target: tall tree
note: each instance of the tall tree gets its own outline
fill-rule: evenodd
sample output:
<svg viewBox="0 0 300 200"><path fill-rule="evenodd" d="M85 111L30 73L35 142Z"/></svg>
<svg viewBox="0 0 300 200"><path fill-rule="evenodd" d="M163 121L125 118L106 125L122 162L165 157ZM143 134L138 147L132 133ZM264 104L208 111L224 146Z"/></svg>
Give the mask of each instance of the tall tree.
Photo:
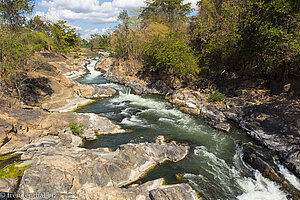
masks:
<svg viewBox="0 0 300 200"><path fill-rule="evenodd" d="M66 21L59 20L58 22L52 25L52 31L51 29L52 35L53 39L54 38L56 45L61 52L66 53L70 51L70 49L78 47L79 37L77 33L76 35L76 30L70 26L66 25Z"/></svg>
<svg viewBox="0 0 300 200"><path fill-rule="evenodd" d="M148 0L145 2L147 6L143 8L142 9L141 17L143 18L144 23L147 23L147 21L154 21L159 23L168 25L173 31L179 23L180 24L182 22L186 22L188 15L192 12L191 3L184 4L184 0Z"/></svg>
<svg viewBox="0 0 300 200"><path fill-rule="evenodd" d="M34 0L0 0L0 15L2 22L2 23L10 25L14 28L23 24L24 24L25 20L25 16L29 14L33 11L34 5Z"/></svg>

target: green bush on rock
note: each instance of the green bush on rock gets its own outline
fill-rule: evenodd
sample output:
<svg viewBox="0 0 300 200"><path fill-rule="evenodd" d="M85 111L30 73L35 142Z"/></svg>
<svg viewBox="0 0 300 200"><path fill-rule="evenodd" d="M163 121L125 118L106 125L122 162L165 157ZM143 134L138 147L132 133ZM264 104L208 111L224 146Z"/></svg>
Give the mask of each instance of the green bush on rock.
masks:
<svg viewBox="0 0 300 200"><path fill-rule="evenodd" d="M73 134L79 136L82 132L83 134L83 125L74 121L72 121L69 126Z"/></svg>
<svg viewBox="0 0 300 200"><path fill-rule="evenodd" d="M212 91L209 97L208 102L214 102L223 101L226 97L226 95L222 93L218 90L213 90L215 91Z"/></svg>

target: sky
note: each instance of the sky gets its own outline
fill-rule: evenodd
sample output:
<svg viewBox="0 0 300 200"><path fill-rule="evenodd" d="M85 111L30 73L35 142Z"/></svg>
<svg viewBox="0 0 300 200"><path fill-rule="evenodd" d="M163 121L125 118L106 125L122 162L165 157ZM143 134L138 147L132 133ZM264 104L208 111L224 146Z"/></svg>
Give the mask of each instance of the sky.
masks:
<svg viewBox="0 0 300 200"><path fill-rule="evenodd" d="M58 20L66 20L68 25L75 27L81 34L83 38L88 39L90 35L95 33L102 34L108 32L118 25L118 15L122 10L126 10L130 11L145 6L144 0L36 0L35 9L33 15L38 15L44 17L49 20L55 22ZM196 4L198 0L185 0L185 3L192 3L192 7L196 9Z"/></svg>

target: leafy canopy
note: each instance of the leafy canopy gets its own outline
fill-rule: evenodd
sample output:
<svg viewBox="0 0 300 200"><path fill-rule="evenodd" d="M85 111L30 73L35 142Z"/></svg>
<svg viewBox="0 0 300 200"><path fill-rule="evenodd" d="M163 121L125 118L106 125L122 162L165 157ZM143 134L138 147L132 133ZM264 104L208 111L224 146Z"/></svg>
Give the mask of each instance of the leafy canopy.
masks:
<svg viewBox="0 0 300 200"><path fill-rule="evenodd" d="M184 0L148 0L144 3L146 3L146 7L142 8L141 17L144 21L146 24L148 21L152 21L168 25L172 30L174 30L178 24L182 23L187 21L188 17L187 17L192 11L191 7L191 3L184 4Z"/></svg>
<svg viewBox="0 0 300 200"><path fill-rule="evenodd" d="M188 74L195 73L197 70L197 64L196 59L192 52L190 48L180 37L176 37L176 35L174 32L170 32L163 38L156 38L151 41L145 45L145 67L151 71L164 71L171 75L180 76L184 76Z"/></svg>

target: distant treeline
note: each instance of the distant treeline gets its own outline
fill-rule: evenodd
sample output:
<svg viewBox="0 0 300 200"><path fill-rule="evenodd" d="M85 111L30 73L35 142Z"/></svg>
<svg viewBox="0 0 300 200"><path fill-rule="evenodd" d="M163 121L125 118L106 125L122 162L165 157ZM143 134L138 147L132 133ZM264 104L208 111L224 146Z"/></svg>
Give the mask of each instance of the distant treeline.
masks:
<svg viewBox="0 0 300 200"><path fill-rule="evenodd" d="M164 71L170 75L183 76L190 74L217 74L223 72L244 72L250 75L281 80L289 77L300 78L300 60L299 53L300 49L299 12L300 1L288 0L203 0L198 2L198 9L194 13L189 4L184 4L184 0L153 0L146 2L146 7L132 12L123 11L119 16L121 23L110 37L110 43L116 57L121 60L136 60L145 66L145 70L156 71ZM191 15L196 12L196 16Z"/></svg>
<svg viewBox="0 0 300 200"><path fill-rule="evenodd" d="M117 59L125 61L135 61L144 66L145 71L164 72L172 76L184 77L189 74L200 76L204 74L215 74L229 72L241 72L251 75L271 79L282 80L291 78L300 79L300 42L299 19L300 1L290 0L203 0L198 2L198 9L193 11L190 4L185 4L183 0L147 0L144 8L130 12L122 11L119 16L120 23L111 34L94 34L89 41L82 39L75 29L70 26L66 25L66 21L51 22L38 16L30 20L26 20L33 10L35 0L0 0L0 89L17 89L20 84L20 71L27 63L28 59L34 52L42 50L54 50L65 53L84 47L95 49L104 48L112 51Z"/></svg>

